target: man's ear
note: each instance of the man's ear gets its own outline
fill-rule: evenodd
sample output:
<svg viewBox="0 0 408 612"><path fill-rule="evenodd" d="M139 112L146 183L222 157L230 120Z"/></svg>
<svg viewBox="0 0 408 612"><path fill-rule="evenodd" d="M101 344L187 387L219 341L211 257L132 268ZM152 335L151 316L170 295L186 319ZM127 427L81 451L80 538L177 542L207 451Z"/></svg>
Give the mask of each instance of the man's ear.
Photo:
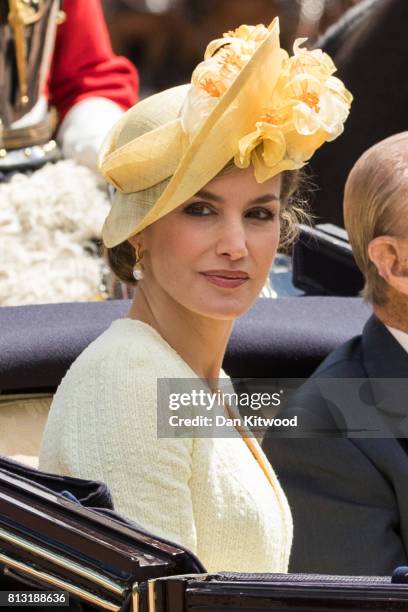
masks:
<svg viewBox="0 0 408 612"><path fill-rule="evenodd" d="M408 246L407 241L401 241L396 238L389 236L379 236L371 241L368 246L368 254L370 259L376 267L379 275L383 278L386 283L401 293L408 295Z"/></svg>

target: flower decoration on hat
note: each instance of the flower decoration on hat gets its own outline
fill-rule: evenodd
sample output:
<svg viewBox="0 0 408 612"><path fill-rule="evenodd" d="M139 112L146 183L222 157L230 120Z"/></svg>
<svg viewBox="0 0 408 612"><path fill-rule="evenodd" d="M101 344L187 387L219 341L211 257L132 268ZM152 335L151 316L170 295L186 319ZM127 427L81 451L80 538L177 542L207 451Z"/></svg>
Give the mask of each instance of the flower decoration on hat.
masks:
<svg viewBox="0 0 408 612"><path fill-rule="evenodd" d="M191 138L195 136L215 107L220 99L229 88L235 79L254 54L257 48L270 34L270 30L260 23L256 26L242 25L235 30L225 33L222 38L211 41L207 47L204 57L204 61L199 64L193 72L191 81L192 86L186 100L182 115L182 121L184 130Z"/></svg>
<svg viewBox="0 0 408 612"><path fill-rule="evenodd" d="M241 135L234 158L235 164L240 168L247 168L252 162L257 182L262 182L286 170L300 169L324 142L334 140L343 132L344 123L348 116L353 98L340 79L335 77L336 68L330 57L319 49L309 50L301 46L307 39L296 39L291 57L281 48L281 71L271 96L253 127L253 131ZM244 66L250 59L257 48L268 35L268 29L264 25L251 26L243 25L234 31L226 33L223 38L213 41L208 45L203 62L197 66L192 77L192 86L183 109L182 118L183 128L190 138L194 137Z"/></svg>

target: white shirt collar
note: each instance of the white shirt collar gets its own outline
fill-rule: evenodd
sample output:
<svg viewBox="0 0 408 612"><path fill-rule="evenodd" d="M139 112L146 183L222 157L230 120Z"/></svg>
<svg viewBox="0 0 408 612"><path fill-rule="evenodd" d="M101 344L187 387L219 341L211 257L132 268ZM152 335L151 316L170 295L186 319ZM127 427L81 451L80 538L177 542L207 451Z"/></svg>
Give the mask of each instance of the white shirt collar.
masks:
<svg viewBox="0 0 408 612"><path fill-rule="evenodd" d="M389 331L406 352L408 352L408 333L402 331L386 325L386 326Z"/></svg>

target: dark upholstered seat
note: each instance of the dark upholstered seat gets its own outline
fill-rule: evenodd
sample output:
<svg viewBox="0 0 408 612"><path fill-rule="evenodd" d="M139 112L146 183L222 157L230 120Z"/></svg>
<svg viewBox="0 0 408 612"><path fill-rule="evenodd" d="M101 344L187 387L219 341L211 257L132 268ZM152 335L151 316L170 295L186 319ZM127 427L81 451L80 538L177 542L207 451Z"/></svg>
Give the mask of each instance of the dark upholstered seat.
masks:
<svg viewBox="0 0 408 612"><path fill-rule="evenodd" d="M364 323L369 317L370 309L356 298L312 297L292 297L276 299L260 299L249 312L235 323L224 364L225 371L232 377L307 377L331 350L352 336L361 332ZM107 328L114 319L125 316L130 302L117 300L97 303L74 303L0 308L0 392L20 392L54 390L72 362L89 343Z"/></svg>
<svg viewBox="0 0 408 612"><path fill-rule="evenodd" d="M360 334L365 323L371 313L371 309L358 298L320 297L289 297L276 299L261 299L241 318L237 320L229 345L224 364L225 371L232 377L301 378L308 377L326 356L336 347L354 335Z"/></svg>

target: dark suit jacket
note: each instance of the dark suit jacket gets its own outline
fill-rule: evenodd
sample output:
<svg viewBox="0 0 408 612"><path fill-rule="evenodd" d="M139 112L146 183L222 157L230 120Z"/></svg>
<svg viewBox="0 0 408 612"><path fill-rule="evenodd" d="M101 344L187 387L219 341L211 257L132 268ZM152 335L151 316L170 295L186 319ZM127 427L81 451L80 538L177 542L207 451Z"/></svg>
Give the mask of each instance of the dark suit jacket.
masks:
<svg viewBox="0 0 408 612"><path fill-rule="evenodd" d="M365 325L362 335L355 337L337 349L327 357L312 377L301 389L296 401L292 401L284 410L285 417L297 414L301 426L314 432L324 432L318 437L312 433L310 438L275 438L273 430L268 431L263 442L263 447L284 488L293 513L294 525L294 540L289 571L296 572L356 575L389 575L397 565L408 565L408 458L406 440L397 439L408 435L408 396L398 383L386 386L385 397L383 389L376 387L375 382L367 381L370 398L363 401L364 409L384 418L387 425L396 437L348 437L344 426L350 406L344 399L345 418L318 392L318 378L383 378L408 378L408 355L380 321L372 316ZM337 433L337 437L328 437L328 433Z"/></svg>

